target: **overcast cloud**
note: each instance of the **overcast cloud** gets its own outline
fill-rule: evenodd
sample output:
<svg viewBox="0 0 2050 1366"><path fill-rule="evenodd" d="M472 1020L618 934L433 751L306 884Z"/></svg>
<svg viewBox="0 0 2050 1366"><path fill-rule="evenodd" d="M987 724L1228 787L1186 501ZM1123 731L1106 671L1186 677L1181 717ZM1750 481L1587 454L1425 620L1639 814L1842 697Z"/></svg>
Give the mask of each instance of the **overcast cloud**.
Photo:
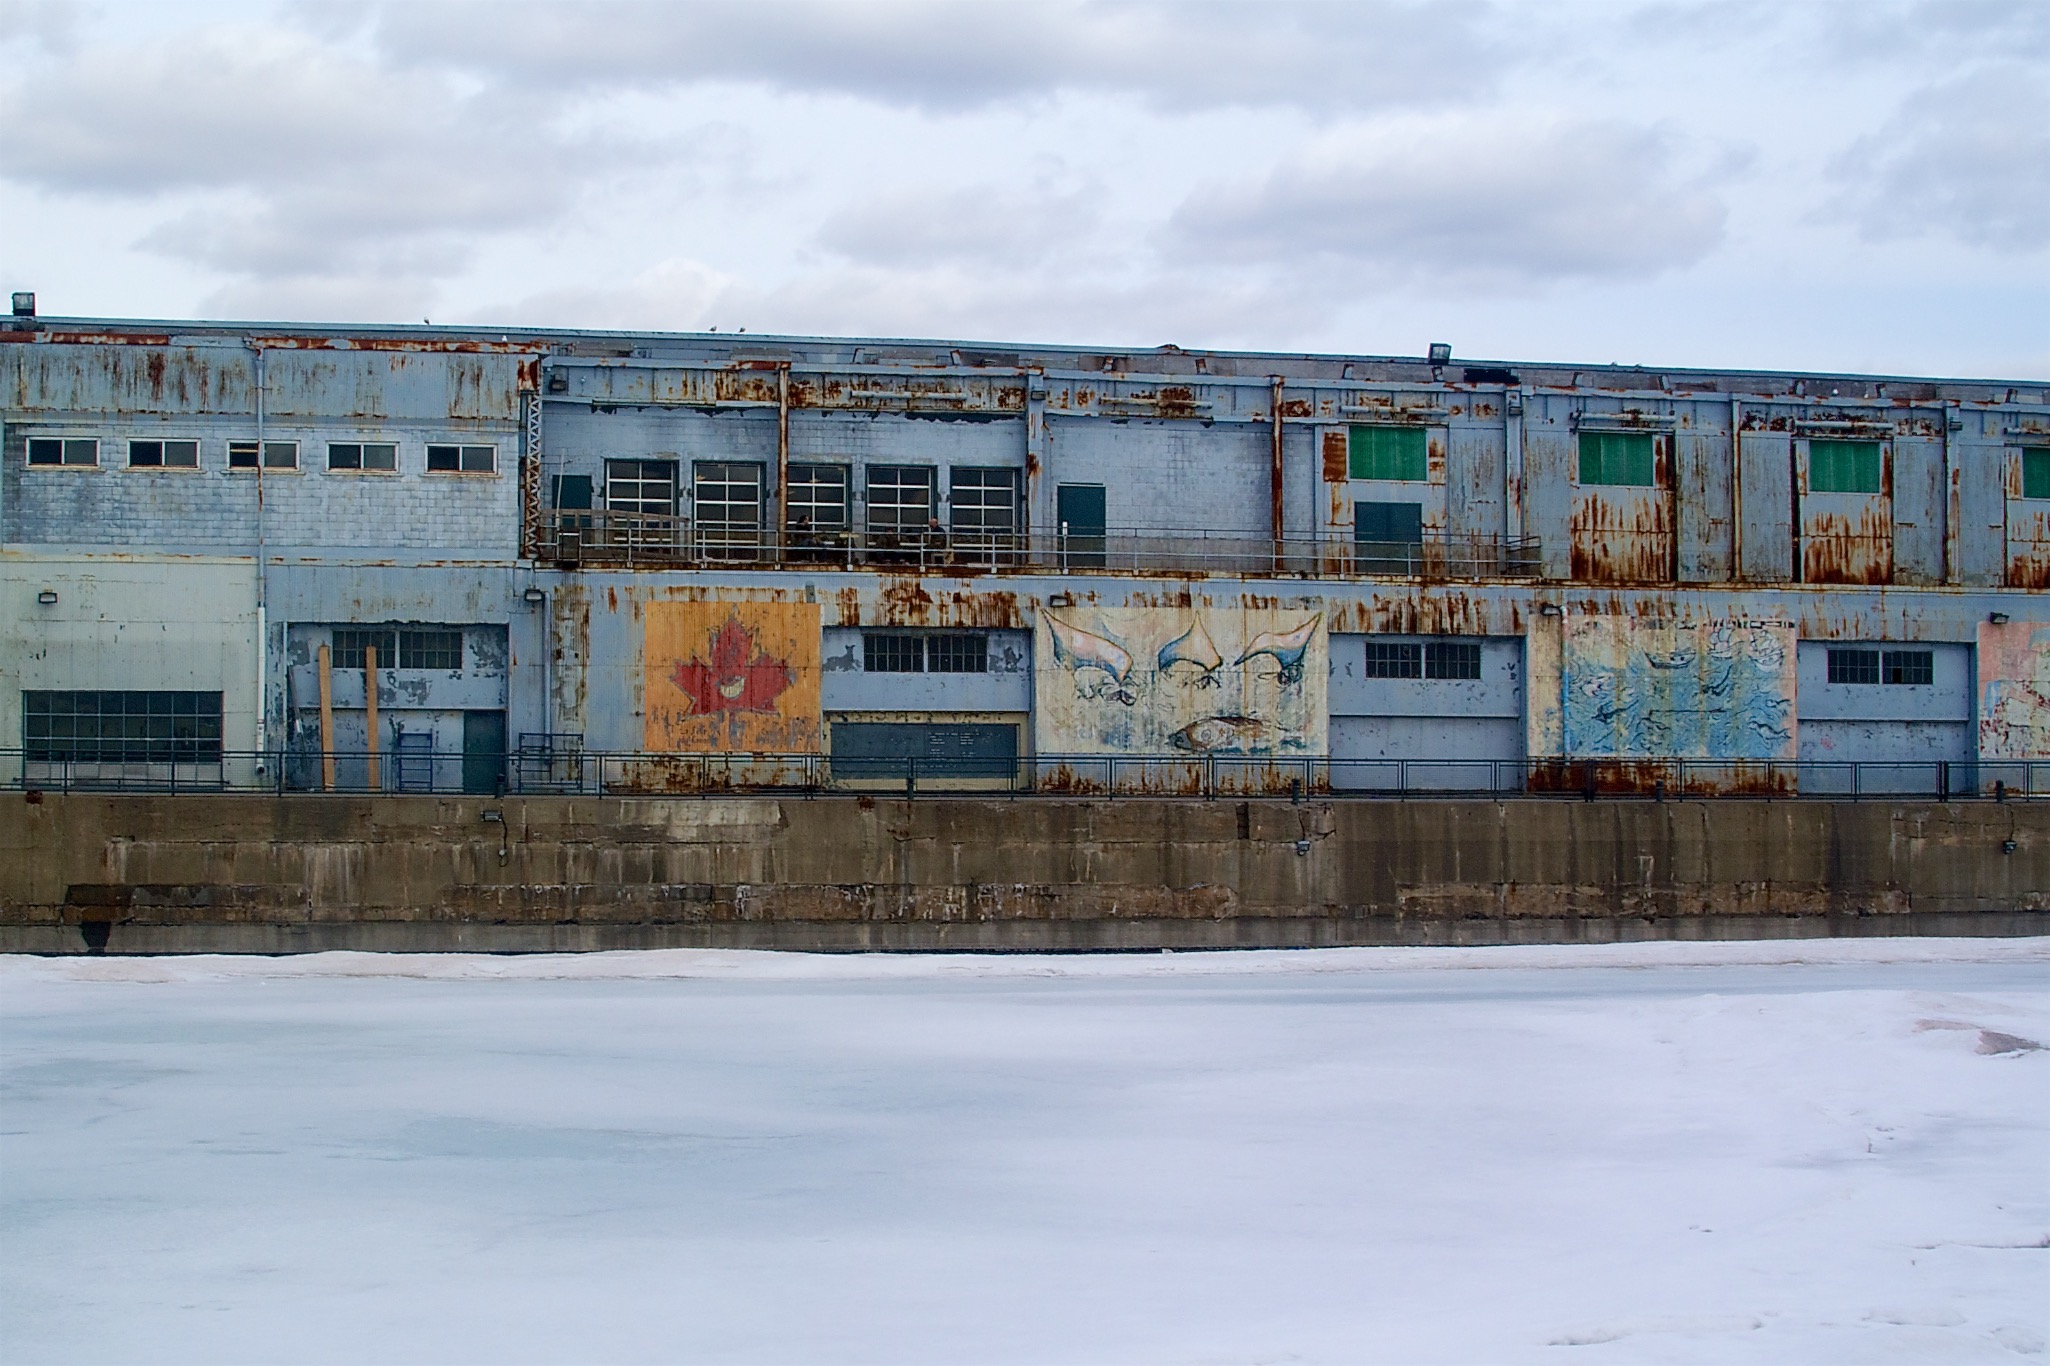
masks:
<svg viewBox="0 0 2050 1366"><path fill-rule="evenodd" d="M319 3L0 0L0 272L54 313L739 329L1405 352L1450 336L1463 355L2050 374L2050 9L2035 0L1791 7L1744 0L1569 5L1483 0L1319 4L1057 0L1028 5L873 0Z"/></svg>

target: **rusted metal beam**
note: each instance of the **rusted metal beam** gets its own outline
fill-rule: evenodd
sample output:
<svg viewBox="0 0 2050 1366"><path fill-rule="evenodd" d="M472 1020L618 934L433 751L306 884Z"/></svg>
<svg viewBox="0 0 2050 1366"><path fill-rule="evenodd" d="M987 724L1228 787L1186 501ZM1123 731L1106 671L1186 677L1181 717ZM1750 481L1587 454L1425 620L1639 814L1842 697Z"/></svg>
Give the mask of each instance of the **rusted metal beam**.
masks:
<svg viewBox="0 0 2050 1366"><path fill-rule="evenodd" d="M1275 546L1275 557L1278 565L1285 533L1284 508L1285 483L1284 478L1284 422L1283 409L1284 377L1271 376L1270 418L1271 424L1270 523Z"/></svg>
<svg viewBox="0 0 2050 1366"><path fill-rule="evenodd" d="M787 532L789 527L788 499L790 440L790 367L787 362L777 366L777 439L776 474L774 495L777 509L777 524Z"/></svg>

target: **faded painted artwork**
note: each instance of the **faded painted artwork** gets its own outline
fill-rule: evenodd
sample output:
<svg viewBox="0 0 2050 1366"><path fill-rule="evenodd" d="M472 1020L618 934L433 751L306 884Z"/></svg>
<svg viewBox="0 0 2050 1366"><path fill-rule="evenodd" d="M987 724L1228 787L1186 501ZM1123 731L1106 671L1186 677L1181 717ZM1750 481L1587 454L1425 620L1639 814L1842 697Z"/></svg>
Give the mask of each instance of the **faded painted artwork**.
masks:
<svg viewBox="0 0 2050 1366"><path fill-rule="evenodd" d="M1567 621L1564 633L1562 694L1565 750L1571 756L1634 758L1704 758L1764 761L1796 758L1795 700L1797 693L1795 634L1789 625L1730 622L1675 625L1588 616Z"/></svg>
<svg viewBox="0 0 2050 1366"><path fill-rule="evenodd" d="M1327 747L1328 637L1323 613L1312 609L1158 608L1074 608L1042 610L1037 618L1035 649L1035 732L1038 751L1049 754L1099 754L1289 756L1325 754Z"/></svg>
<svg viewBox="0 0 2050 1366"><path fill-rule="evenodd" d="M1986 760L2050 759L2050 624L2012 622L2000 624L1980 623L1978 636L1979 702L1979 755Z"/></svg>
<svg viewBox="0 0 2050 1366"><path fill-rule="evenodd" d="M820 751L820 609L815 603L653 602L645 609L645 749L661 753L763 752L811 754Z"/></svg>

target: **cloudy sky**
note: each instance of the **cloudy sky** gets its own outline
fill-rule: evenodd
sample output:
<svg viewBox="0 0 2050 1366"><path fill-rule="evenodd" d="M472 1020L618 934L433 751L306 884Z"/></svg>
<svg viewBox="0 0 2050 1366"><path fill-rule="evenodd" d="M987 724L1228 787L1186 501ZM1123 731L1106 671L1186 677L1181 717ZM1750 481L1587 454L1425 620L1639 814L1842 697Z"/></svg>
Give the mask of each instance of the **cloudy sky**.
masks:
<svg viewBox="0 0 2050 1366"><path fill-rule="evenodd" d="M675 3L84 3L0 0L0 279L39 292L45 314L553 325L1251 347L1410 354L1443 339L1461 356L2050 377L2050 0L1863 3L1182 2L1129 0Z"/></svg>

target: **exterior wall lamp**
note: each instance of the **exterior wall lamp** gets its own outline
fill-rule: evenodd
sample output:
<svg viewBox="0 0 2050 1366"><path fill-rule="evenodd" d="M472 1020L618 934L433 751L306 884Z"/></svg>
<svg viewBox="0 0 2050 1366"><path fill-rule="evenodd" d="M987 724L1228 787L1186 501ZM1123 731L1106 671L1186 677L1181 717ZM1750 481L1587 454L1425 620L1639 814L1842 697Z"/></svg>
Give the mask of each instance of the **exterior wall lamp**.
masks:
<svg viewBox="0 0 2050 1366"><path fill-rule="evenodd" d="M1992 625L2007 625L2011 619L2008 613L1996 611L1989 614L1988 620Z"/></svg>
<svg viewBox="0 0 2050 1366"><path fill-rule="evenodd" d="M523 601L531 607L539 607L546 602L546 592L538 587L529 587L522 593Z"/></svg>
<svg viewBox="0 0 2050 1366"><path fill-rule="evenodd" d="M1557 603L1542 603L1539 608L1540 615L1547 617L1559 617L1563 615L1563 609Z"/></svg>
<svg viewBox="0 0 2050 1366"><path fill-rule="evenodd" d="M37 596L37 602L43 606L54 606L58 601L58 595L54 589L42 589Z"/></svg>

